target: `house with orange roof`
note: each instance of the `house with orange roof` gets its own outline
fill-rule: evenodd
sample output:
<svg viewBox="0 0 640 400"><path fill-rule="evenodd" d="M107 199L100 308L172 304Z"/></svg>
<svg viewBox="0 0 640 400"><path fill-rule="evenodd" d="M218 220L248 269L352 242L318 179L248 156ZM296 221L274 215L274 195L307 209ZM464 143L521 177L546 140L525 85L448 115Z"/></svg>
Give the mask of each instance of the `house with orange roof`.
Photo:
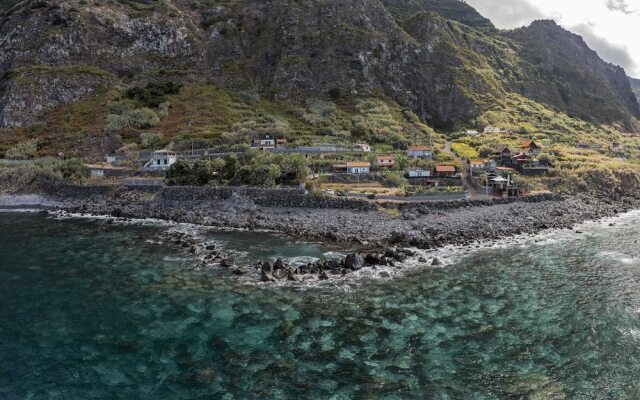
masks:
<svg viewBox="0 0 640 400"><path fill-rule="evenodd" d="M456 167L453 165L436 165L434 169L436 178L437 177L450 177L455 176L456 172Z"/></svg>
<svg viewBox="0 0 640 400"><path fill-rule="evenodd" d="M521 147L522 152L531 156L535 156L541 153L541 147L536 144L533 140L529 139L525 141Z"/></svg>
<svg viewBox="0 0 640 400"><path fill-rule="evenodd" d="M381 155L376 157L376 162L379 167L391 168L395 167L395 156L391 155Z"/></svg>

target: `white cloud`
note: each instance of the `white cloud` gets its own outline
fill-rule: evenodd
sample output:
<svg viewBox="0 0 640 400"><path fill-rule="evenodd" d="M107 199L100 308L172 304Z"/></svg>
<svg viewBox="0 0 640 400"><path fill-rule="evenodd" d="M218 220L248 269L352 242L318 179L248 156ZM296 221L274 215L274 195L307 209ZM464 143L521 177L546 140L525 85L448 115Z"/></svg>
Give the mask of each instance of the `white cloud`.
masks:
<svg viewBox="0 0 640 400"><path fill-rule="evenodd" d="M640 43L637 39L640 35L640 0L511 0L507 2L503 0L467 0L469 4L477 8L479 12L491 19L498 27L507 29L527 25L534 20L543 18L553 19L567 29L582 35L589 46L598 52L602 58L610 62L623 66L629 75L640 77Z"/></svg>

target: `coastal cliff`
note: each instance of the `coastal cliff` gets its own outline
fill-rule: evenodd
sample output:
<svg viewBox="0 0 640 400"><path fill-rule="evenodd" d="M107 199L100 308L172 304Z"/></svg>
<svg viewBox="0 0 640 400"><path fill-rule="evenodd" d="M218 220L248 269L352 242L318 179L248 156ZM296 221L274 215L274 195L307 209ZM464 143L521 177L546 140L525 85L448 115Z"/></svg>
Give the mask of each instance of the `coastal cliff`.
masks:
<svg viewBox="0 0 640 400"><path fill-rule="evenodd" d="M526 28L513 31L499 31L467 4L453 0L393 1L368 0L319 2L314 0L261 2L246 0L232 2L138 1L99 2L47 0L28 0L0 5L0 121L3 140L22 135L22 128L44 123L42 139L50 142L63 133L52 126L57 113L70 111L59 107L93 96L100 105L119 95L124 88L151 82L177 81L184 84L209 82L218 88L255 93L285 109L311 98L346 102L381 95L386 101L409 109L433 128L448 130L474 123L475 119L514 93L582 120L615 126L626 131L636 131L640 110L623 69L604 62L577 37L551 22L539 21ZM94 135L94 146L101 146L99 123L80 120L73 128Z"/></svg>

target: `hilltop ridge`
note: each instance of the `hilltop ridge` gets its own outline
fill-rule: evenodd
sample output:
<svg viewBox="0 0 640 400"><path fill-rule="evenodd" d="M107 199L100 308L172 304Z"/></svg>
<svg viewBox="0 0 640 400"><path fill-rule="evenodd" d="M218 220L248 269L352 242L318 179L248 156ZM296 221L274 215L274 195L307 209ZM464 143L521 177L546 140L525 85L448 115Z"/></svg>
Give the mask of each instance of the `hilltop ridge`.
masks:
<svg viewBox="0 0 640 400"><path fill-rule="evenodd" d="M494 122L486 117L498 107L509 113L515 102L533 102L546 109L596 124L603 124L625 131L639 131L640 108L623 69L602 61L581 39L549 21L538 21L526 28L501 32L466 3L456 0L338 0L327 3L314 0L287 1L147 0L25 0L4 3L0 9L0 114L0 142L6 147L35 133L48 148L59 147L99 152L110 151L146 129L147 123L107 126L113 102L127 100L127 89L174 82L193 95L196 87L204 94L171 101L160 124L161 133L168 139L186 128L176 125L181 116L174 113L180 103L188 109L201 109L205 101L210 110L188 121L191 137L234 137L234 124L249 119L260 125L277 125L290 132L358 140L358 128L350 120L373 108L361 105L372 99L390 109L405 110L419 119L420 129L450 131ZM334 112L320 114L321 122L302 115L323 102ZM376 131L387 129L388 124L366 128L375 142ZM415 118L411 116L394 120L400 127ZM221 93L230 93L234 101L220 101ZM533 114L525 122L532 125L538 118ZM76 139L70 137L81 134L90 139Z"/></svg>

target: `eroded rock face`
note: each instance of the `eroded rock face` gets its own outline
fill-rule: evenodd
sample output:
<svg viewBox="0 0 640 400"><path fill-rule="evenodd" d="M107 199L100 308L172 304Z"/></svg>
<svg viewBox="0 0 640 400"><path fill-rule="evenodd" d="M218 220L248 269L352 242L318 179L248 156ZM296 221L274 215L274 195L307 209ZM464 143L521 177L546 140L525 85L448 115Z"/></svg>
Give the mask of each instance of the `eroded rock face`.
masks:
<svg viewBox="0 0 640 400"><path fill-rule="evenodd" d="M67 68L25 68L14 72L0 83L0 127L18 127L30 124L45 111L61 104L71 103L79 101L82 97L95 91L102 85L109 84L110 78L105 74L94 73L88 70Z"/></svg>
<svg viewBox="0 0 640 400"><path fill-rule="evenodd" d="M597 55L551 26L536 24L528 31L507 34L491 28L491 23L466 4L455 0L398 1L394 0L270 1L245 0L213 5L209 2L178 0L167 2L145 0L134 6L125 2L104 2L99 6L78 0L32 0L0 5L0 82L0 126L11 127L32 123L44 112L58 104L76 101L106 83L89 75L63 76L50 67L73 69L91 67L113 78L107 85L137 83L165 77L176 80L210 81L225 87L238 88L251 87L268 96L295 102L311 97L357 96L380 92L411 110L435 127L453 128L470 121L510 90L581 116L588 116L597 121L625 125L634 117L640 117L640 111L623 71L603 62ZM537 48L591 71L587 82L565 78L560 83L537 78L545 68L555 71L562 63L537 67L530 48ZM567 93L582 99L584 90L611 98L615 112L599 115L591 105L565 99ZM40 72L27 83L14 78L26 66L39 66ZM578 48L579 57L570 57L573 48ZM34 98L32 110L26 108L29 98ZM588 88L595 81L600 87Z"/></svg>

